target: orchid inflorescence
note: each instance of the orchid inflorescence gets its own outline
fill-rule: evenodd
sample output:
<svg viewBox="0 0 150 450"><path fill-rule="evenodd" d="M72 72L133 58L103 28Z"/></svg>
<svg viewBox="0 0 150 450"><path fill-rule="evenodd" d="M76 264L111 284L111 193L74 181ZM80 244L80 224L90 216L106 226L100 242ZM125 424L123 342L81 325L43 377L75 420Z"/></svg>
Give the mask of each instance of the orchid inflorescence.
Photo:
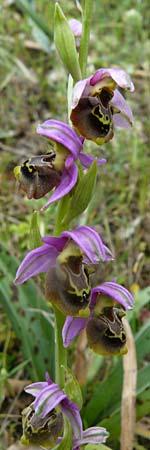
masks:
<svg viewBox="0 0 150 450"><path fill-rule="evenodd" d="M73 86L70 116L70 124L54 119L49 119L37 126L37 134L45 138L48 144L48 149L44 154L31 157L15 168L14 173L22 190L26 193L28 198L37 200L52 191L51 196L40 210L47 208L54 202L61 202L66 198L66 210L71 200L72 213L73 219L86 208L92 195L88 190L88 183L84 187L86 191L81 190L82 180L94 164L100 166L107 161L103 158L96 158L84 152L84 148L87 140L93 141L98 145L105 144L113 138L115 127L128 128L132 126L133 120L132 112L120 90L134 90L133 83L125 71L118 68L99 68L92 76L80 78L81 69L79 65L78 54L80 42L82 38L82 23L73 19L67 21L60 7L56 4L56 30L55 43L61 58L75 82ZM114 259L114 255L94 228L84 225L69 230L70 219L67 224L67 210L61 218L62 223L57 223L57 236L47 236L42 239L41 245L29 252L25 257L18 269L15 282L18 285L39 274L45 273L44 293L46 298L54 308L55 314L57 309L64 318L62 330L62 347L67 348L78 334L85 328L89 347L95 352L102 355L122 355L127 352L126 335L123 319L126 312L133 308L134 304L133 298L126 288L118 284L115 280L109 281L93 286L91 274L99 266L100 262L105 264ZM84 431L78 405L72 401L60 386L52 381L47 373L46 380L29 385L25 390L36 399L23 412L23 433L22 442L26 444L37 443L44 448L52 448L61 444L67 431L71 443L69 449L77 450L89 443L97 444L105 442L108 435L107 431L101 427L93 427ZM77 198L81 205L80 210L73 200ZM67 40L70 35L70 41L67 45ZM74 57L74 65L70 64ZM63 46L61 44L61 34Z"/></svg>

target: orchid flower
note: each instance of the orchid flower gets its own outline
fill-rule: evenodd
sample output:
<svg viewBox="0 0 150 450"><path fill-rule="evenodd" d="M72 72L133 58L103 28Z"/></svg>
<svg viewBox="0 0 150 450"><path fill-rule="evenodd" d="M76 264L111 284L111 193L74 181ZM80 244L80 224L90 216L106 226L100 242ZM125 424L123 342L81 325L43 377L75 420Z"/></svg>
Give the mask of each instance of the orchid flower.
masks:
<svg viewBox="0 0 150 450"><path fill-rule="evenodd" d="M101 354L120 355L126 353L126 336L122 321L122 317L125 315L125 311L131 310L134 305L134 299L127 289L113 281L109 282L105 282L98 286L92 289L90 305L90 314L87 318L67 317L63 329L63 339L64 347L68 347L81 330L86 329L86 332L89 346L97 353Z"/></svg>
<svg viewBox="0 0 150 450"><path fill-rule="evenodd" d="M115 68L106 68L108 69L99 68L93 76L77 82L74 88L72 102L71 120L76 130L85 138L93 141L99 144L107 143L113 136L113 132L114 126L125 128L129 128L133 122L133 117L132 112L126 101L117 88L118 87L123 89L132 91L134 90L134 86L128 74L123 70Z"/></svg>
<svg viewBox="0 0 150 450"><path fill-rule="evenodd" d="M52 202L59 200L71 191L77 182L78 174L78 169L75 162L79 159L81 163L84 167L88 167L93 163L94 158L82 153L83 147L83 138L79 137L75 131L67 124L63 122L55 120L48 120L37 127L37 133L49 139L53 143L54 149L50 149L47 154L34 157L27 160L20 166L15 167L14 172L16 179L18 180L21 187L26 193L29 199L33 198L38 199L42 197L54 188L56 189L50 198L41 209L46 209ZM97 161L99 165L105 163L106 159L98 159Z"/></svg>
<svg viewBox="0 0 150 450"><path fill-rule="evenodd" d="M105 246L101 238L95 230L87 226L81 226L71 231L65 231L61 233L60 237L46 237L42 239L45 244L28 253L22 262L17 271L15 283L19 285L31 277L46 271L45 295L53 303L65 314L87 316L89 313L88 305L90 300L91 286L90 288L88 268L92 264L99 264L99 261L108 261L113 258L109 248Z"/></svg>
<svg viewBox="0 0 150 450"><path fill-rule="evenodd" d="M24 390L35 398L32 404L23 410L23 430L22 443L27 444L38 444L45 448L51 448L61 441L64 427L65 427L65 415L68 420L72 429L72 450L76 450L87 443L95 443L93 444L105 443L108 436L106 429L102 427L92 427L84 431L78 405L70 400L63 390L62 391L57 384L53 383L48 374L46 374L46 381L34 383L26 387Z"/></svg>

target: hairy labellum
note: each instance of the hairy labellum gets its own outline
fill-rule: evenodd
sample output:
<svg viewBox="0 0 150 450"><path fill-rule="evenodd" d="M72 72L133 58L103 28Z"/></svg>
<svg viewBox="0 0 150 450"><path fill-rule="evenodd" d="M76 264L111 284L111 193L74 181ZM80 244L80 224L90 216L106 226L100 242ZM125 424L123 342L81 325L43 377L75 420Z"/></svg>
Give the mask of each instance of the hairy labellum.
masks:
<svg viewBox="0 0 150 450"><path fill-rule="evenodd" d="M43 418L35 413L34 408L32 403L31 405L24 409L22 413L23 435L21 439L22 443L27 445L30 443L37 444L45 446L48 446L48 448L53 448L56 443L58 438L63 432L63 418L62 413L56 413L56 410L54 409L48 414Z"/></svg>
<svg viewBox="0 0 150 450"><path fill-rule="evenodd" d="M61 176L61 172L55 170L54 165L55 158L55 154L52 150L52 152L48 154L35 157L25 161L21 166L17 166L14 170L15 175L20 184L21 188L27 195L29 199L33 198L37 199L41 198L48 193L48 192L59 184Z"/></svg>
<svg viewBox="0 0 150 450"><path fill-rule="evenodd" d="M96 141L103 139L105 143L110 140L113 136L113 128L112 113L112 109L110 105L110 101L113 95L105 89L101 89L103 90L96 96L81 97L76 107L72 111L71 115L71 119L74 125L82 135L88 139Z"/></svg>
<svg viewBox="0 0 150 450"><path fill-rule="evenodd" d="M57 261L56 265L49 270L46 276L46 297L53 303L65 314L73 316L80 314L84 316L85 312L89 314L89 310L87 310L88 305L89 305L91 289L89 283L89 277L85 266L82 261L82 256L69 256L67 263L61 264Z"/></svg>
<svg viewBox="0 0 150 450"><path fill-rule="evenodd" d="M119 355L123 354L127 352L126 343L126 336L122 321L122 318L125 314L123 310L115 307L106 307L103 309L103 313L98 316L93 316L89 321L86 329L89 346L97 353L100 354Z"/></svg>

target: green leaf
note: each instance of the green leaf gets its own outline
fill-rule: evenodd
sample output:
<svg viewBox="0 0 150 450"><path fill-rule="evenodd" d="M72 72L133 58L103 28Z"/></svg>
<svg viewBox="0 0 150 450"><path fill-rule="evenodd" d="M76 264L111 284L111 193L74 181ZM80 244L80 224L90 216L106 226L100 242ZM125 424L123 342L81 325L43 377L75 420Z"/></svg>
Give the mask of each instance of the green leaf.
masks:
<svg viewBox="0 0 150 450"><path fill-rule="evenodd" d="M67 194L59 200L57 207L57 212L56 219L55 223L56 223L54 231L54 235L57 236L59 236L61 232L67 229L69 227L67 226L65 227L63 223L63 219L69 204L70 198L69 194Z"/></svg>
<svg viewBox="0 0 150 450"><path fill-rule="evenodd" d="M137 420L139 420L146 415L150 413L150 395L149 397L150 389L150 366L148 367L149 366L145 367L139 371L138 375L137 384L137 395L136 416ZM120 434L121 420L121 403L116 410L115 410L106 418L100 422L100 426L106 427L106 428L110 434L110 436L109 440L111 441L114 439L118 438Z"/></svg>
<svg viewBox="0 0 150 450"><path fill-rule="evenodd" d="M49 38L52 42L52 33L46 23L47 22L43 20L42 16L40 16L26 0L15 0L15 3L17 6L22 11L35 22L35 23Z"/></svg>
<svg viewBox="0 0 150 450"><path fill-rule="evenodd" d="M52 43L51 43L49 38L45 32L44 32L42 28L36 25L35 21L34 21L31 19L29 19L29 24L31 24L32 30L32 35L35 41L40 44L40 46L43 50L44 51L49 54L52 52Z"/></svg>
<svg viewBox="0 0 150 450"><path fill-rule="evenodd" d="M81 79L81 74L78 56L76 49L75 39L71 29L65 16L63 12L58 3L56 3L55 8L55 13L54 20L55 18L54 27L54 39L57 50L62 61L64 65L67 70L72 76L75 82Z"/></svg>
<svg viewBox="0 0 150 450"><path fill-rule="evenodd" d="M137 361L139 362L143 360L146 355L149 355L150 349L150 323L148 319L142 327L141 327L139 331L136 335L135 339L137 347Z"/></svg>
<svg viewBox="0 0 150 450"><path fill-rule="evenodd" d="M95 161L94 160L91 166L87 172L80 177L78 182L74 189L72 197L71 197L67 212L65 217L63 221L67 223L68 223L83 212L87 207L88 206L91 199L95 190L96 179L97 169L97 162Z"/></svg>
<svg viewBox="0 0 150 450"><path fill-rule="evenodd" d="M5 380L6 380L11 377L18 372L27 365L29 361L23 361L23 362L14 367L13 369L8 372L4 369L1 370L0 375L0 383L4 381Z"/></svg>
<svg viewBox="0 0 150 450"><path fill-rule="evenodd" d="M6 388L8 384L8 378L9 378L17 372L28 364L28 361L25 361L19 364L14 368L11 371L7 372L5 368L2 368L0 372L0 409L1 407L6 395Z"/></svg>
<svg viewBox="0 0 150 450"><path fill-rule="evenodd" d="M0 267L1 276L0 285L0 300L4 310L8 316L16 335L20 341L22 353L25 359L29 360L27 367L28 373L32 380L45 379L45 372L48 370L52 378L54 378L54 332L52 324L44 316L43 312L47 313L47 315L50 315L50 311L47 305L35 283L31 280L20 286L16 287L13 282L17 268L19 264L17 260L9 253L5 247L1 246Z"/></svg>
<svg viewBox="0 0 150 450"><path fill-rule="evenodd" d="M130 321L133 319L131 318L137 317L141 308L146 306L146 305L150 303L150 288L149 286L144 289L137 291L139 292L134 293L135 305L135 306L132 311L130 311L128 316Z"/></svg>
<svg viewBox="0 0 150 450"><path fill-rule="evenodd" d="M120 408L117 410L109 416L109 417L105 419L100 422L100 426L101 426L105 427L110 434L110 436L109 441L112 442L112 441L117 439L118 436L119 438L121 422Z"/></svg>
<svg viewBox="0 0 150 450"><path fill-rule="evenodd" d="M136 411L138 420L139 420L143 417L150 414L150 388L147 388L144 392L143 391L139 397L136 408Z"/></svg>
<svg viewBox="0 0 150 450"><path fill-rule="evenodd" d="M90 426L97 424L99 420L101 420L111 412L112 412L114 408L119 402L121 398L122 380L122 366L120 360L113 369L106 379L105 379L100 383L98 383L93 392L90 400L87 404L83 411L83 417L87 422L89 427Z"/></svg>
<svg viewBox="0 0 150 450"><path fill-rule="evenodd" d="M70 400L76 403L79 407L81 410L83 402L81 390L78 382L75 376L70 369L66 368L65 369L65 374L66 378L65 387L64 391L68 396Z"/></svg>
<svg viewBox="0 0 150 450"><path fill-rule="evenodd" d="M137 396L138 396L146 389L150 387L150 364L148 364L139 371L137 375L137 387L136 392L137 390Z"/></svg>

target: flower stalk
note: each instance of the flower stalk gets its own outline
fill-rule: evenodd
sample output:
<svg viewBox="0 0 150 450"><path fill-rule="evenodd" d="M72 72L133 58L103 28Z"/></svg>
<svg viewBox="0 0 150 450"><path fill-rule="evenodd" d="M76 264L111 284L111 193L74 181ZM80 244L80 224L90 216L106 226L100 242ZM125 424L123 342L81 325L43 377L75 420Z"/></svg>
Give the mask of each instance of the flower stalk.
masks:
<svg viewBox="0 0 150 450"><path fill-rule="evenodd" d="M64 368L67 367L67 352L65 348L64 348L62 336L62 331L64 324L65 320L65 316L59 311L57 307L53 306L53 308L55 316L55 380L58 385L59 383L60 388L64 388L65 377L65 373Z"/></svg>
<svg viewBox="0 0 150 450"><path fill-rule="evenodd" d="M62 332L65 321L65 317L59 309L53 305L53 309L55 317L55 382L61 387L59 388L63 388L65 383L65 367L67 367L67 352L63 344ZM57 212L54 233L55 236L59 236L60 234L64 229L62 224L62 220L65 212L66 210L66 203L68 203L68 196L66 196L60 200L57 206Z"/></svg>
<svg viewBox="0 0 150 450"><path fill-rule="evenodd" d="M57 207L56 216L56 221L55 225L54 234L55 236L59 236L63 230L68 229L67 226L66 222L64 228L63 219L66 213L69 201L69 196L67 195L61 199L60 200Z"/></svg>
<svg viewBox="0 0 150 450"><path fill-rule="evenodd" d="M82 77L83 79L86 75L87 64L88 50L89 41L90 31L90 27L92 14L93 4L93 0L84 0L82 3L82 33L80 47L79 56L80 70L81 68Z"/></svg>

